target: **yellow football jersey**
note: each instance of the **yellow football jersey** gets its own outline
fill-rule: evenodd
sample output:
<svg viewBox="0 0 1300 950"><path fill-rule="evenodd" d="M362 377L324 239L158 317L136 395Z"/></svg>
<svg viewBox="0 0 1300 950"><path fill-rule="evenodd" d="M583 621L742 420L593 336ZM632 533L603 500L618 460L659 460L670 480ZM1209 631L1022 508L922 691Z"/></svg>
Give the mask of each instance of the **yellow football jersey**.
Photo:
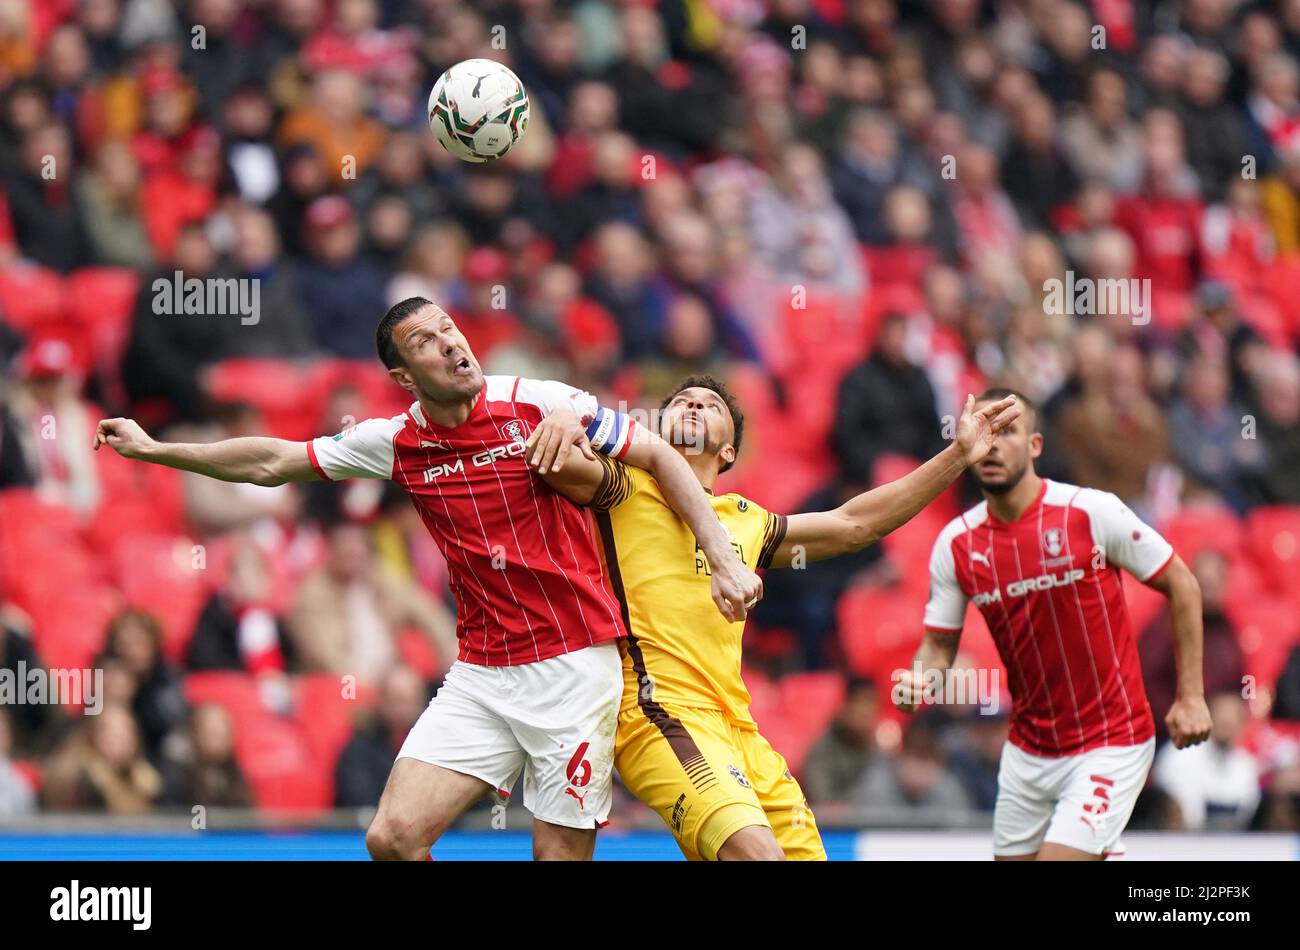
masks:
<svg viewBox="0 0 1300 950"><path fill-rule="evenodd" d="M593 501L607 576L620 601L629 636L622 646L625 675L622 709L665 702L687 707L719 710L739 728L756 729L749 711L750 697L741 677L743 623L728 623L712 600L710 568L690 529L670 508L656 481L645 471L601 456L606 475ZM738 495L728 494L711 498L714 509L741 561L751 569L767 567L785 534L787 520Z"/></svg>

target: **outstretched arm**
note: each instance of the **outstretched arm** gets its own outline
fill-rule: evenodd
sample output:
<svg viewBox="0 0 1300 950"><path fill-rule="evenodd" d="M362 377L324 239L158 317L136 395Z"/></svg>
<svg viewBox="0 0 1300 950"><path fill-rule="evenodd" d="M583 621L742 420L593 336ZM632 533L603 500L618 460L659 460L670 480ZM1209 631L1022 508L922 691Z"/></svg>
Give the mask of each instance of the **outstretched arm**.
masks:
<svg viewBox="0 0 1300 950"><path fill-rule="evenodd" d="M794 560L813 561L835 557L861 550L907 522L951 485L966 469L984 457L997 434L1021 414L1022 409L1012 395L976 411L973 396L968 395L953 443L905 476L855 497L833 511L795 514L789 517L785 537L773 558L772 566L789 566Z"/></svg>
<svg viewBox="0 0 1300 950"><path fill-rule="evenodd" d="M1169 600L1172 622L1177 678L1175 700L1165 719L1174 748L1183 748L1204 742L1210 735L1211 718L1204 694L1203 665L1203 620L1201 595L1198 580L1179 556L1175 555L1169 565L1147 584L1161 593Z"/></svg>
<svg viewBox="0 0 1300 950"><path fill-rule="evenodd" d="M122 418L100 420L95 434L94 449L107 445L126 458L142 460L231 482L244 482L267 486L275 486L290 482L316 480L318 476L311 464L306 444L266 437L244 437L204 444L192 443L165 443L154 441L134 420Z"/></svg>

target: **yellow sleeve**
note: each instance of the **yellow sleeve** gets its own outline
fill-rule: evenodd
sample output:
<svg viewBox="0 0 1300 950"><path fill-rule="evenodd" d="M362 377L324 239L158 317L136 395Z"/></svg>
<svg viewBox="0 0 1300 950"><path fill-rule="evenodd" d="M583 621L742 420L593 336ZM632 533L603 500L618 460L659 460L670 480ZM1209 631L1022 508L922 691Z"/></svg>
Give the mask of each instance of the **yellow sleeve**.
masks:
<svg viewBox="0 0 1300 950"><path fill-rule="evenodd" d="M765 519L763 541L758 560L758 568L768 568L785 536L787 528L787 516L765 512Z"/></svg>
<svg viewBox="0 0 1300 950"><path fill-rule="evenodd" d="M650 478L649 473L642 469L629 465L596 452L596 457L604 469L601 483L589 506L596 510L607 511L618 507L643 488Z"/></svg>
<svg viewBox="0 0 1300 950"><path fill-rule="evenodd" d="M787 528L787 517L769 512L749 499L740 499L738 503L740 510L748 512L749 517L760 519L762 524L758 556L753 569L764 569L769 567L774 556L785 536Z"/></svg>

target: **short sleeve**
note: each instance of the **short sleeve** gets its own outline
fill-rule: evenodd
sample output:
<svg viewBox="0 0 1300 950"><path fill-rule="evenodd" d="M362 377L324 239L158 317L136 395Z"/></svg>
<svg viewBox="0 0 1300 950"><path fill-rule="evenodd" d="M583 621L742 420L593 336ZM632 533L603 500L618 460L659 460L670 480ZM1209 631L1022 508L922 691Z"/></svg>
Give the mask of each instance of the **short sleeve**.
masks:
<svg viewBox="0 0 1300 950"><path fill-rule="evenodd" d="M390 419L367 419L332 437L320 437L307 443L312 466L321 477L327 480L338 480L352 478L390 479L393 473L395 453L394 442L396 434L404 427L405 416L397 416Z"/></svg>
<svg viewBox="0 0 1300 950"><path fill-rule="evenodd" d="M601 483L590 504L593 509L604 511L611 510L621 505L634 495L649 481L650 475L643 470L598 453L597 458L604 471Z"/></svg>
<svg viewBox="0 0 1300 950"><path fill-rule="evenodd" d="M544 415L548 414L560 408L568 408L585 421L594 416L598 408L598 401L594 395L559 381L552 380L538 381L532 379L527 387L528 399L541 409Z"/></svg>
<svg viewBox="0 0 1300 950"><path fill-rule="evenodd" d="M764 511L763 537L757 561L757 568L764 569L769 568L777 551L784 540L787 529L787 520L786 516Z"/></svg>
<svg viewBox="0 0 1300 950"><path fill-rule="evenodd" d="M601 406L592 394L561 382L550 380L542 381L518 378L513 398L537 407L546 416L559 409L568 409L574 413L585 427L592 448L598 452L620 460L632 443L635 423L627 414Z"/></svg>
<svg viewBox="0 0 1300 950"><path fill-rule="evenodd" d="M1156 578L1172 560L1174 552L1172 547L1162 536L1143 521L1113 493L1089 489L1085 489L1080 499L1092 522L1093 535L1106 561L1125 569L1140 581L1147 583Z"/></svg>
<svg viewBox="0 0 1300 950"><path fill-rule="evenodd" d="M924 625L926 629L954 632L960 632L963 626L968 600L958 583L952 549L952 538L948 532L943 532L936 541L931 554L929 570L930 578L929 597L924 612Z"/></svg>

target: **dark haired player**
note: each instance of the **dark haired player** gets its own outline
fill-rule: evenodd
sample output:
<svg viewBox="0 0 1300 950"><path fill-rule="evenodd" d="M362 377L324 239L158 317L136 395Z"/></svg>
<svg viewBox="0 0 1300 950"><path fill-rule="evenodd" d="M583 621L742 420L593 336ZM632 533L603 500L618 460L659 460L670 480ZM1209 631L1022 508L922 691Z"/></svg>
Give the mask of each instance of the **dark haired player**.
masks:
<svg viewBox="0 0 1300 950"><path fill-rule="evenodd" d="M614 724L621 687L620 658L614 642L624 634L617 604L607 590L584 512L539 481L524 462L525 439L546 413L563 406L597 418L604 429L599 447L651 470L716 566L709 610L739 621L762 594L759 579L741 564L687 463L655 436L635 439L633 421L597 406L594 397L559 383L483 374L466 340L448 313L418 296L392 306L376 330L377 348L391 378L416 398L404 414L367 420L337 435L304 443L267 438L242 438L201 445L156 443L131 419L102 420L96 434L96 448L106 444L121 454L226 480L268 485L315 479L390 478L405 489L446 558L457 607L458 660L402 747L365 840L374 858L419 859L462 811L493 788L507 794L523 771L525 805L533 815L535 857L589 859L610 806Z"/></svg>
<svg viewBox="0 0 1300 950"><path fill-rule="evenodd" d="M1004 429L972 472L985 500L949 523L935 542L930 563L930 599L925 612L925 633L917 655L923 681L930 670L947 670L953 662L969 600L982 612L1006 669L1013 703L1009 741L1003 748L994 818L994 856L1001 860L1095 860L1123 852L1119 839L1146 780L1154 752L1154 727L1122 587L1121 568L1170 599L1178 674L1176 698L1165 719L1177 749L1205 741L1212 723L1203 692L1201 599L1197 580L1169 544L1111 493L1042 479L1033 468L1044 447L1033 403L1009 389L990 389L978 398L983 405L1015 394L1026 407L1021 419ZM926 687L908 670L895 688L899 706L911 712Z"/></svg>
<svg viewBox="0 0 1300 950"><path fill-rule="evenodd" d="M750 697L741 676L742 621L730 622L707 609L711 561L667 503L661 486L651 474L606 457L569 451L584 441L582 422L566 411L551 415L533 435L530 456L546 480L568 497L595 509L607 574L617 594L629 635L623 645L624 692L618 720L616 766L625 785L664 819L687 858L708 860L825 859L825 854L811 810L784 760L760 734L749 711ZM996 433L1021 412L1011 397L975 412L972 397L961 416L955 443L905 477L852 499L835 511L779 516L736 494L712 496L713 507L744 564L752 569L827 558L860 550L907 521L988 451ZM743 413L724 385L709 376L687 378L662 404L659 432L680 452L710 495L718 476L734 464L743 434ZM599 427L593 422L588 432L600 443Z"/></svg>

